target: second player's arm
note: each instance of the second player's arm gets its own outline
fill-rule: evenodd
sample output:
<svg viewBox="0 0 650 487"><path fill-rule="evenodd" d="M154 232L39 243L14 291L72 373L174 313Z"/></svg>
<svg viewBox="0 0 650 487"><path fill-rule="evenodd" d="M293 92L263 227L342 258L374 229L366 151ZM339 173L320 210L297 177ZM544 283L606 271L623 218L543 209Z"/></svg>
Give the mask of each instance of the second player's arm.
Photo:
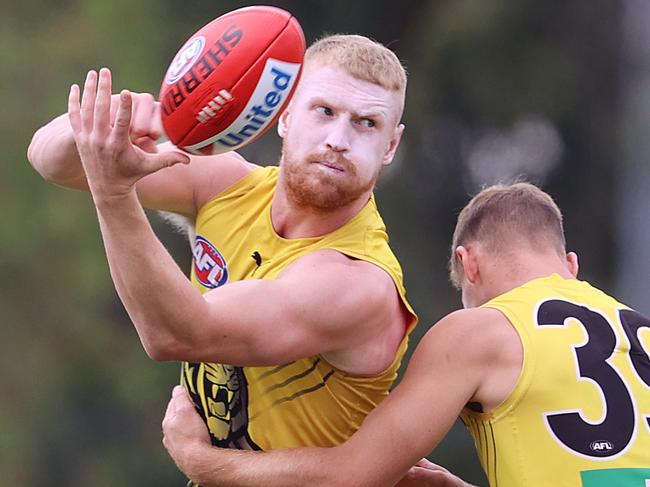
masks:
<svg viewBox="0 0 650 487"><path fill-rule="evenodd" d="M265 452L242 452L219 449L211 446L206 438L196 432L187 434L171 423L182 420L183 424L193 423L187 415L180 416L175 420L169 410L164 425L166 446L182 470L193 480L207 487L216 486L240 487L258 485L269 487L328 486L378 487L395 485L419 459L428 454L446 434L467 402L475 399L486 383L485 376L504 364L499 348L505 329L500 325L485 333L478 332L477 327L492 327L485 321L501 319L494 310L475 309L457 312L441 320L420 342L399 385L367 418L359 431L343 445L333 448L306 448ZM187 400L178 396L181 392L176 390L170 407L188 408L184 414L195 414ZM461 480L447 475L442 485L465 485ZM434 481L423 485L438 485Z"/></svg>

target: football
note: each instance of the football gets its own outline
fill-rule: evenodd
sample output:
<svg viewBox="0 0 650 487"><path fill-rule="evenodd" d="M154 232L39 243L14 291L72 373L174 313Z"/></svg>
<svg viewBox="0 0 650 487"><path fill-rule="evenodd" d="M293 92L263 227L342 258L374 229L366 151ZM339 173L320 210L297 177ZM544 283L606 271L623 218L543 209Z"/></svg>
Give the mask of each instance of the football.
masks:
<svg viewBox="0 0 650 487"><path fill-rule="evenodd" d="M162 124L169 140L179 148L189 153L209 155L231 151L250 143L272 126L288 103L296 87L301 71L305 48L304 36L298 21L287 11L271 6L251 6L231 11L211 21L188 39L175 56L166 73L160 91Z"/></svg>

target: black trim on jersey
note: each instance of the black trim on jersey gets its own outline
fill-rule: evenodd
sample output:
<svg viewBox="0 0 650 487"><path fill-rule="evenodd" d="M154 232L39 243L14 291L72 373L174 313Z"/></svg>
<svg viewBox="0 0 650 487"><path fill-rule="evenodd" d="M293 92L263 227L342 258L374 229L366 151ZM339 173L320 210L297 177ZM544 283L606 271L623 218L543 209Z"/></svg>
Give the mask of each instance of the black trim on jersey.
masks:
<svg viewBox="0 0 650 487"><path fill-rule="evenodd" d="M489 424L493 448L494 471L494 475L495 483L494 487L498 487L497 465L497 454L496 443L492 423L491 421L487 423Z"/></svg>
<svg viewBox="0 0 650 487"><path fill-rule="evenodd" d="M325 386L325 384L329 378L336 372L332 370L326 374L323 378L322 382L312 387L307 388L292 395L284 398L280 399L273 403L273 407L274 406L287 402L291 401L299 397L315 391Z"/></svg>
<svg viewBox="0 0 650 487"><path fill-rule="evenodd" d="M475 420L480 443L484 452L484 462L486 470L489 476L490 468L490 463L489 459L490 455L490 450L487 446L487 432L485 428L485 423Z"/></svg>
<svg viewBox="0 0 650 487"><path fill-rule="evenodd" d="M291 362L286 364L275 367L272 369L260 375L259 378L260 380L265 378L278 372L287 367L291 365L295 362Z"/></svg>
<svg viewBox="0 0 650 487"><path fill-rule="evenodd" d="M280 383L277 383L265 390L264 394L269 393L273 391L283 387L295 381L308 375L314 371L320 361L320 358L318 358L312 363L311 367L295 375L288 378L284 381Z"/></svg>

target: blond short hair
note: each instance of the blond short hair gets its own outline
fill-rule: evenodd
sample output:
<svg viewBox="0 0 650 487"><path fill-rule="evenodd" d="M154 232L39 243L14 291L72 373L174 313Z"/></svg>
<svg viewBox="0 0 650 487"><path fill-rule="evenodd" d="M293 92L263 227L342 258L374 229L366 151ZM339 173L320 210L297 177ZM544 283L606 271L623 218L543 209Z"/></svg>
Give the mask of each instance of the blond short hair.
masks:
<svg viewBox="0 0 650 487"><path fill-rule="evenodd" d="M547 249L551 247L563 258L566 244L563 227L563 219L560 209L549 195L530 183L519 182L511 184L500 184L488 187L479 193L464 207L459 216L452 240L451 253L449 265L451 281L458 289L462 273L461 265L455 254L455 249L460 245L466 245L472 242L480 242L490 252L498 254L511 250L511 245L520 245L524 241L534 249Z"/></svg>
<svg viewBox="0 0 650 487"><path fill-rule="evenodd" d="M338 67L343 69L355 78L376 84L388 90L397 92L401 94L401 105L400 114L403 109L407 82L406 70L394 52L380 43L360 35L335 34L323 37L312 44L305 53L305 65L315 62Z"/></svg>

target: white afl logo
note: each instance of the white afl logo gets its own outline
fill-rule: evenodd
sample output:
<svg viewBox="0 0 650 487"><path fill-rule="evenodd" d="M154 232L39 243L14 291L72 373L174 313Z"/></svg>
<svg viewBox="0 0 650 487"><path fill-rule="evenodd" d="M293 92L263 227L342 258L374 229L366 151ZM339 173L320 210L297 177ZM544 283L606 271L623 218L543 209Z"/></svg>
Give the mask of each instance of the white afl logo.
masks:
<svg viewBox="0 0 650 487"><path fill-rule="evenodd" d="M612 443L609 441L605 440L602 440L598 441L593 441L590 445L590 449L595 452L611 451L614 447Z"/></svg>
<svg viewBox="0 0 650 487"><path fill-rule="evenodd" d="M201 35L188 43L186 47L181 50L174 59L169 68L166 81L168 84L172 84L179 80L191 67L200 55L205 44L205 39Z"/></svg>

